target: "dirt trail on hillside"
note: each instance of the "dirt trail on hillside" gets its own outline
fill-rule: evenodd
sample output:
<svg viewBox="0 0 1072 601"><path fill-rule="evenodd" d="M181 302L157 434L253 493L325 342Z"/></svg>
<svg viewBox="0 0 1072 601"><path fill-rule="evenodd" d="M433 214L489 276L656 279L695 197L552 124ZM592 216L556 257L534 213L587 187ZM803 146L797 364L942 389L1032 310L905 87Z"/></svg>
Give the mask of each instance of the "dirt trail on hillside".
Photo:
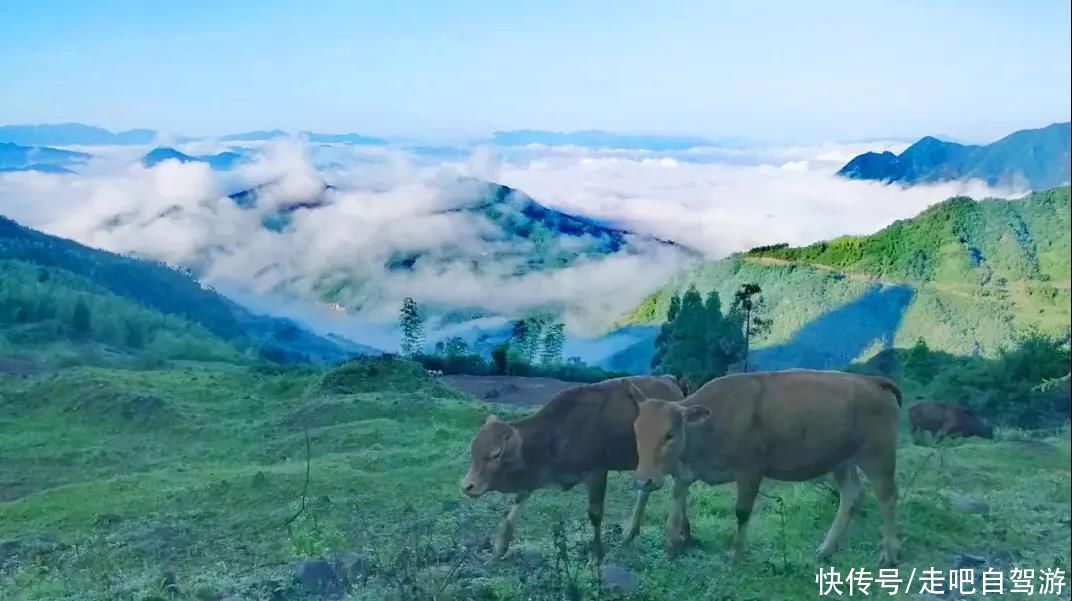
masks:
<svg viewBox="0 0 1072 601"><path fill-rule="evenodd" d="M959 288L951 285L934 282L911 282L885 279L870 274L857 272L848 272L827 264L801 262L769 257L744 257L744 260L756 264L771 266L791 266L809 267L817 270L835 273L855 281L891 286L904 286L923 287L966 298L972 298L974 295ZM1053 288L1059 290L1067 290L1072 288L1072 284L1068 282L1049 282ZM1011 282L1005 287L1010 288L1023 285L1022 282Z"/></svg>
<svg viewBox="0 0 1072 601"><path fill-rule="evenodd" d="M579 385L580 383L542 377L449 375L440 378L442 382L479 400L496 403L524 407L537 407L546 404L554 395L563 390Z"/></svg>

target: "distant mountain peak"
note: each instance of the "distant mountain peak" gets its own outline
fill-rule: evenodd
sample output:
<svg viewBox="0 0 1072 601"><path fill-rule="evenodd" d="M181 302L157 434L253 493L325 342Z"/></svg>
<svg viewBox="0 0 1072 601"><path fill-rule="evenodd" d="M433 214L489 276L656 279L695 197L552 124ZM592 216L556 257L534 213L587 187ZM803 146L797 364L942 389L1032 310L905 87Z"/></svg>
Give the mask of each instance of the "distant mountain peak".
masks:
<svg viewBox="0 0 1072 601"><path fill-rule="evenodd" d="M868 152L853 158L837 174L850 179L872 180L906 185L964 179L980 179L991 185L1026 185L1035 190L1046 189L1070 182L1069 158L1071 123L1053 123L1040 129L1020 130L988 145L967 145L941 140L932 136L924 136L900 154Z"/></svg>
<svg viewBox="0 0 1072 601"><path fill-rule="evenodd" d="M0 141L33 146L73 146L116 145L136 145L152 143L157 135L157 131L146 129L134 129L116 132L102 128L79 123L63 123L59 124L15 125L0 126Z"/></svg>
<svg viewBox="0 0 1072 601"><path fill-rule="evenodd" d="M34 171L48 173L74 173L70 167L79 165L91 158L91 154L41 146L25 146L13 143L0 142L0 171L4 172L19 171Z"/></svg>
<svg viewBox="0 0 1072 601"><path fill-rule="evenodd" d="M229 170L247 159L245 155L232 151L226 151L211 155L192 156L171 147L157 147L142 157L142 164L147 167L153 167L165 161L174 160L183 163L199 162L209 164L213 169L222 170Z"/></svg>

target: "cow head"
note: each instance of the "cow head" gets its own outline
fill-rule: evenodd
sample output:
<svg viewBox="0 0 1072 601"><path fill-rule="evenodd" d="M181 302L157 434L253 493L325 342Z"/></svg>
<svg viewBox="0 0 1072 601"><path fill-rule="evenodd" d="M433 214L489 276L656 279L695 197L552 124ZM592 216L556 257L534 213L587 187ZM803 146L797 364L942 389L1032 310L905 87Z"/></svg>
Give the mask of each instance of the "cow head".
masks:
<svg viewBox="0 0 1072 601"><path fill-rule="evenodd" d="M471 497L479 497L489 490L500 475L523 467L521 438L520 433L516 428L492 415L488 417L476 434L470 445L471 457L470 469L461 482L461 491Z"/></svg>
<svg viewBox="0 0 1072 601"><path fill-rule="evenodd" d="M667 475L674 474L677 466L685 451L689 429L702 423L710 417L710 409L701 405L684 405L657 399L646 399L638 404L638 413L634 423L638 457L638 464L634 473L635 485L638 490L652 491L661 488Z"/></svg>

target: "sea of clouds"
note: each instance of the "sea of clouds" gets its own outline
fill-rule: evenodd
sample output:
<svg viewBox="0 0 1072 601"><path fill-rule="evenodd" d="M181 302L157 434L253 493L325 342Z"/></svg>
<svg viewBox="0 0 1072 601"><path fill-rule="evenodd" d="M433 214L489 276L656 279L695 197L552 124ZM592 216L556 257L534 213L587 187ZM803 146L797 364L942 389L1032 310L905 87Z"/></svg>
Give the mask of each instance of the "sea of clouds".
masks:
<svg viewBox="0 0 1072 601"><path fill-rule="evenodd" d="M193 270L204 281L258 309L283 313L351 337L372 336L383 347L392 344L390 325L404 296L435 306L485 310L479 321L442 327L440 334L500 326L508 319L549 307L562 314L571 332L583 336L601 332L687 264L687 255L642 237L674 241L712 259L764 243L804 244L845 234L868 234L953 195L1010 196L1020 191L989 188L979 182L958 182L907 188L841 179L834 172L854 155L865 150L903 150L904 143L832 144L794 147L708 148L663 153L571 147L491 147L431 149L311 145L297 138L251 145L255 160L228 172L213 171L207 164L168 161L147 169L138 160L149 148L115 147L80 148L95 156L78 174L0 173L0 212L30 227L115 252L150 257ZM471 201L475 190L458 176L498 182L519 189L547 207L603 221L635 232L634 252L580 261L564 269L516 275L516 265L475 265L471 259L492 256L507 242L487 240L490 223L454 209ZM361 308L356 314L342 315L323 306L315 292L341 280L363 283L350 287L346 305ZM319 195L325 206L294 211L290 224L279 233L262 227L263 216ZM457 259L416 264L412 271L388 271L383 264L400 251ZM263 184L256 210L242 210L226 195ZM227 149L210 141L178 146L191 155ZM325 181L334 189L321 192Z"/></svg>

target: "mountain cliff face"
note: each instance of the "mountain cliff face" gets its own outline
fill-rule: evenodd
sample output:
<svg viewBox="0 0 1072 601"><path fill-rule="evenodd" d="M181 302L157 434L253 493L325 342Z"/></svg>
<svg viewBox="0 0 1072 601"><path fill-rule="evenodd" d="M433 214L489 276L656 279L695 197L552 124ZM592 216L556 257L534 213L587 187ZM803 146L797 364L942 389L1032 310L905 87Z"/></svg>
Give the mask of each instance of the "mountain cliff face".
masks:
<svg viewBox="0 0 1072 601"><path fill-rule="evenodd" d="M873 235L844 237L800 248L774 245L686 269L624 319L623 326L653 326L664 320L670 297L694 284L702 293L714 289L726 300L743 283L759 283L766 298L774 328L756 351L756 363L763 368L809 367L838 368L892 346L906 347L922 336L933 349L961 355L992 355L1015 340L1017 333L1032 327L1053 335L1066 331L1070 324L1070 199L1068 186L1032 194L1021 200L982 200L955 197L932 207L912 219L899 221ZM608 360L607 365L641 363L650 346L638 344L630 353Z"/></svg>
<svg viewBox="0 0 1072 601"><path fill-rule="evenodd" d="M1010 185L1038 190L1066 184L1070 181L1070 122L1053 124L1044 128L1019 131L986 146L965 145L939 140L933 137L924 137L900 154L868 152L855 157L838 172L840 176L852 179L871 180L908 185L963 179L980 179L991 185Z"/></svg>

